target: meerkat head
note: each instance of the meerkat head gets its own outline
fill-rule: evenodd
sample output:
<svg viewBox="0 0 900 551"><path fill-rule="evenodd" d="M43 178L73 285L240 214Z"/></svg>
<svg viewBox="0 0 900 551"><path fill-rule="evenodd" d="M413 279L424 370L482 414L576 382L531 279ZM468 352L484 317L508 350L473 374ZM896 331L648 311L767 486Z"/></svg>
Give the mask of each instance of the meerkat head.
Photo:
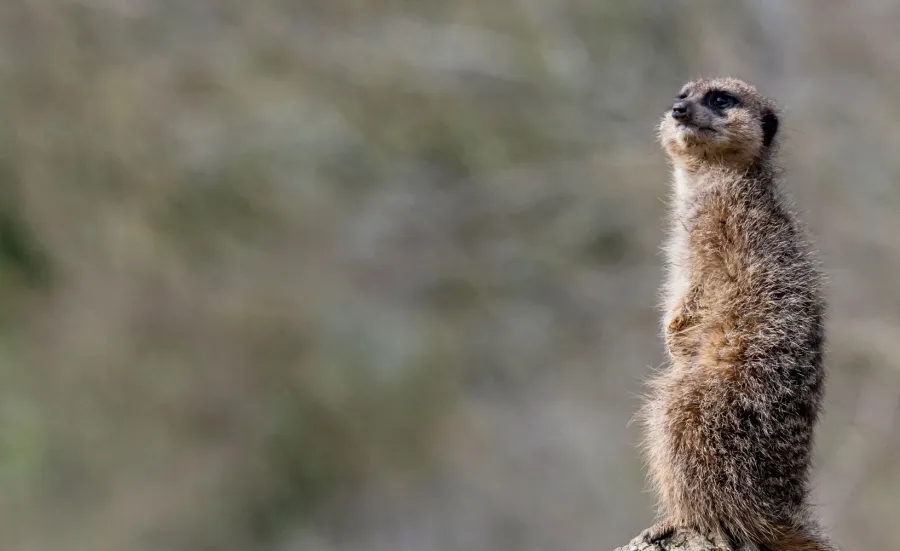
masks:
<svg viewBox="0 0 900 551"><path fill-rule="evenodd" d="M697 79L684 85L671 108L663 117L658 129L661 143L676 165L693 168L709 165L745 169L755 162L766 158L773 147L779 124L775 102L761 95L752 85L734 78Z"/></svg>

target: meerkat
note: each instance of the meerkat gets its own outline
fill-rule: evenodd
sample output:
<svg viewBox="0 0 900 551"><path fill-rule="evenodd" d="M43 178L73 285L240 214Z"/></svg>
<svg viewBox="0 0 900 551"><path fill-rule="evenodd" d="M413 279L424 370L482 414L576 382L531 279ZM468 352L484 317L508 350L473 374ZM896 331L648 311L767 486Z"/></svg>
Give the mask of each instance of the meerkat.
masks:
<svg viewBox="0 0 900 551"><path fill-rule="evenodd" d="M663 335L670 364L650 381L650 395L641 412L645 427L644 456L660 502L660 519L642 535L648 543L660 541L681 526L709 534L717 544L775 551L830 551L835 549L812 516L808 500L808 474L825 381L823 358L825 309L820 272L797 219L780 193L780 171L776 163L779 123L777 105L750 84L733 78L698 79L685 85L658 126L658 136L674 171L670 231L666 248L667 277L662 289Z"/></svg>

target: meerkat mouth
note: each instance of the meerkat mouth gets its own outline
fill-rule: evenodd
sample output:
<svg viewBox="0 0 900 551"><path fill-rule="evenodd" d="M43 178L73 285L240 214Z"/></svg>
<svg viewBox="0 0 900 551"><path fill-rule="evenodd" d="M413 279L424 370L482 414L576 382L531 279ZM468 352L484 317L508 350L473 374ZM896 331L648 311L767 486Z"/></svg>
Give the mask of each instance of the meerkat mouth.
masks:
<svg viewBox="0 0 900 551"><path fill-rule="evenodd" d="M677 132L678 140L685 145L698 145L703 144L714 138L716 132L713 128L701 126L696 124L681 122L679 121L677 125Z"/></svg>
<svg viewBox="0 0 900 551"><path fill-rule="evenodd" d="M689 130L696 133L705 132L716 132L713 128L706 126L701 126L695 123L682 121L676 121L678 128L682 130Z"/></svg>

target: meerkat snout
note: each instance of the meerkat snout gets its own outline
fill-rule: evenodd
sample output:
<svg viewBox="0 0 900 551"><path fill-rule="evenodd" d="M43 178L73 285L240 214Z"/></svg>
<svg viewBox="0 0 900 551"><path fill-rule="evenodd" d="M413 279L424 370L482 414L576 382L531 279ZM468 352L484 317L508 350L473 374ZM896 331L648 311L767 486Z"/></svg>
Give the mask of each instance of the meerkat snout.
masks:
<svg viewBox="0 0 900 551"><path fill-rule="evenodd" d="M672 111L671 116L675 119L680 121L689 119L691 107L690 103L683 101L678 100L674 103L672 107Z"/></svg>

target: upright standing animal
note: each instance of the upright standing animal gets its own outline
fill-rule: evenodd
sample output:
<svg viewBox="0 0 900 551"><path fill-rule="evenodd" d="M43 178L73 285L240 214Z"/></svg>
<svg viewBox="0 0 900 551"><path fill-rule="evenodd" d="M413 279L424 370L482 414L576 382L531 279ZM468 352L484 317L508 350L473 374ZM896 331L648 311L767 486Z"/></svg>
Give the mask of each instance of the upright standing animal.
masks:
<svg viewBox="0 0 900 551"><path fill-rule="evenodd" d="M675 171L670 232L666 249L668 269L665 285L663 331L670 364L650 382L651 394L641 413L645 427L644 451L649 473L660 499L660 521L643 534L648 542L660 541L679 527L695 528L732 547L749 545L774 551L823 551L835 549L812 518L808 502L808 473L825 378L823 359L823 318L825 307L820 276L799 224L779 193L780 175L776 162L779 122L776 104L745 82L731 78L699 79L685 85L659 125L659 138Z"/></svg>

